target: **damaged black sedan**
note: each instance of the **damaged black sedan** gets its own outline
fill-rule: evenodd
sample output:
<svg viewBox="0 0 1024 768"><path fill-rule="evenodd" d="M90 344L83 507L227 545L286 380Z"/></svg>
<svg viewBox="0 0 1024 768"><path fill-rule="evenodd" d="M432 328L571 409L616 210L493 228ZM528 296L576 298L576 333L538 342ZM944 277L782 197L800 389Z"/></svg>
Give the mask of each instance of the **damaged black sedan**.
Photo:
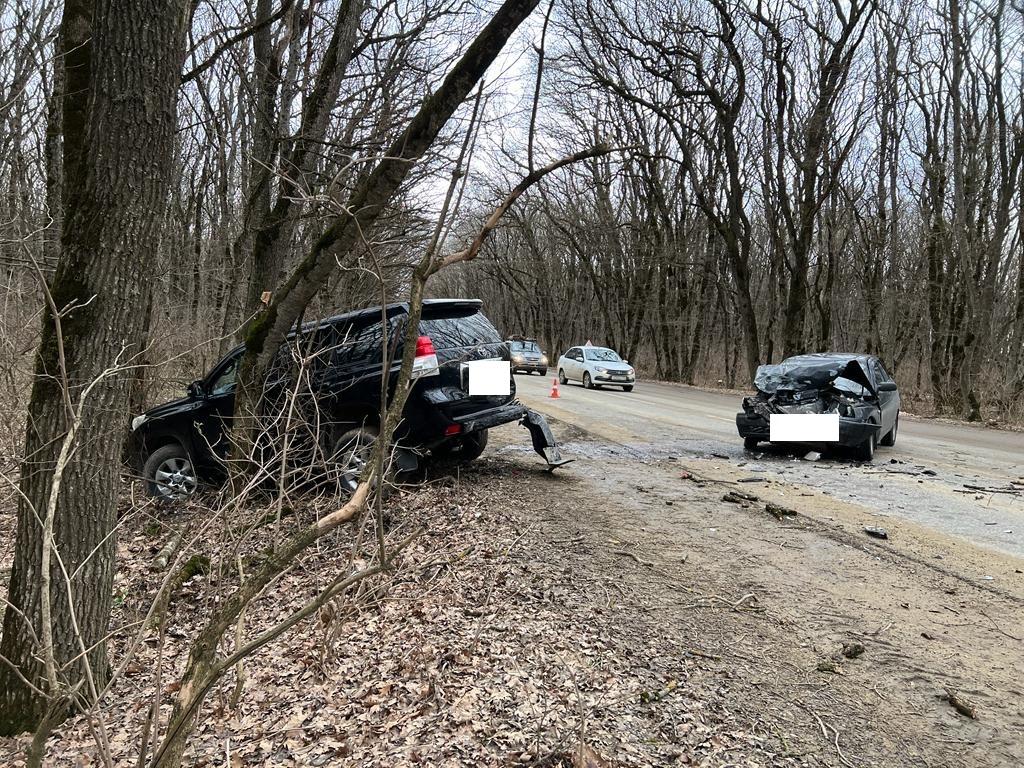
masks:
<svg viewBox="0 0 1024 768"><path fill-rule="evenodd" d="M736 415L737 428L746 448L752 451L760 442L789 443L825 450L838 446L851 449L856 459L870 462L877 445L894 446L897 437L900 401L897 385L877 357L870 355L833 353L820 353L791 357L778 364L759 366L755 378L756 395L743 398L742 411ZM812 417L792 419L792 415Z"/></svg>

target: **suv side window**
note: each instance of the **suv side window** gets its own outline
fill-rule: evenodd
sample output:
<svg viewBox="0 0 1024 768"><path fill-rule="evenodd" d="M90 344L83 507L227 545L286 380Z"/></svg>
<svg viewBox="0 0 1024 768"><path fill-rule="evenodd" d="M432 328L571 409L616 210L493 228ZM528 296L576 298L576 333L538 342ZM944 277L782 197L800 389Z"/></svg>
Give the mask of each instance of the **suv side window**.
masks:
<svg viewBox="0 0 1024 768"><path fill-rule="evenodd" d="M383 325L378 321L359 325L337 326L332 341L333 350L330 355L331 366L343 369L380 362L382 358ZM389 333L389 346L394 340L391 336L393 329Z"/></svg>
<svg viewBox="0 0 1024 768"><path fill-rule="evenodd" d="M233 358L217 375L209 386L209 395L214 396L224 394L233 391L236 383L239 363L242 355L240 353Z"/></svg>

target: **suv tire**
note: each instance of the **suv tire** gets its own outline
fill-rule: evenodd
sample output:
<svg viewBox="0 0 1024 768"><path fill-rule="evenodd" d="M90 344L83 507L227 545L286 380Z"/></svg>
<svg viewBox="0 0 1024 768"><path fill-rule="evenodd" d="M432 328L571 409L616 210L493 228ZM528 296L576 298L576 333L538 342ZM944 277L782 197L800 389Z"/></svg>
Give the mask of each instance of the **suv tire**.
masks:
<svg viewBox="0 0 1024 768"><path fill-rule="evenodd" d="M756 450L760 442L758 438L752 436L748 436L744 438L744 446L745 450L751 451Z"/></svg>
<svg viewBox="0 0 1024 768"><path fill-rule="evenodd" d="M485 450L488 442L488 429L482 429L465 436L462 440L458 455L459 459L466 462L472 461L478 458Z"/></svg>
<svg viewBox="0 0 1024 768"><path fill-rule="evenodd" d="M488 442L488 429L482 429L459 438L455 438L433 449L430 455L440 459L452 461L469 462L474 460L482 454Z"/></svg>
<svg viewBox="0 0 1024 768"><path fill-rule="evenodd" d="M357 487L365 465L370 461L379 433L375 427L363 426L343 433L335 440L331 457L331 463L336 473L338 483L343 492L347 494L353 493Z"/></svg>
<svg viewBox="0 0 1024 768"><path fill-rule="evenodd" d="M179 443L172 443L159 447L149 455L143 467L142 474L145 490L148 495L165 502L179 502L194 494L198 486L198 477L187 451Z"/></svg>

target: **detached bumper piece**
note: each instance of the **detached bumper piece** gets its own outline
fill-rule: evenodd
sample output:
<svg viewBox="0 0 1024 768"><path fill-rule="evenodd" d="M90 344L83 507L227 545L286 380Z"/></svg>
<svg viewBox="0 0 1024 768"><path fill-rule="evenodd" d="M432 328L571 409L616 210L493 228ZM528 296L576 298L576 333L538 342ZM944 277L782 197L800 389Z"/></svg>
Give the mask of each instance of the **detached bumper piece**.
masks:
<svg viewBox="0 0 1024 768"><path fill-rule="evenodd" d="M561 455L554 437L546 421L542 415L527 408L518 402L513 402L506 405L467 417L456 417L454 421L462 425L463 431L467 433L516 421L529 430L534 450L544 459L551 471L574 460Z"/></svg>
<svg viewBox="0 0 1024 768"><path fill-rule="evenodd" d="M534 450L548 463L549 472L572 461L572 458L566 458L561 455L549 426L542 415L529 409L525 409L525 413L519 423L528 429L530 433Z"/></svg>

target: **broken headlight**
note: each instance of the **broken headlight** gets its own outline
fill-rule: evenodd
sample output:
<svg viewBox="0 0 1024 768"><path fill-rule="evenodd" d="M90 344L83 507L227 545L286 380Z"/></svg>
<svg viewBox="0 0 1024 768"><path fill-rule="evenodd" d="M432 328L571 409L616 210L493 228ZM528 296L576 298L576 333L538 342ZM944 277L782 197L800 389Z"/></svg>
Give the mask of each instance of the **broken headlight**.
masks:
<svg viewBox="0 0 1024 768"><path fill-rule="evenodd" d="M854 417L856 414L852 404L847 400L843 398L839 398L836 402L836 409L840 416L845 417Z"/></svg>

